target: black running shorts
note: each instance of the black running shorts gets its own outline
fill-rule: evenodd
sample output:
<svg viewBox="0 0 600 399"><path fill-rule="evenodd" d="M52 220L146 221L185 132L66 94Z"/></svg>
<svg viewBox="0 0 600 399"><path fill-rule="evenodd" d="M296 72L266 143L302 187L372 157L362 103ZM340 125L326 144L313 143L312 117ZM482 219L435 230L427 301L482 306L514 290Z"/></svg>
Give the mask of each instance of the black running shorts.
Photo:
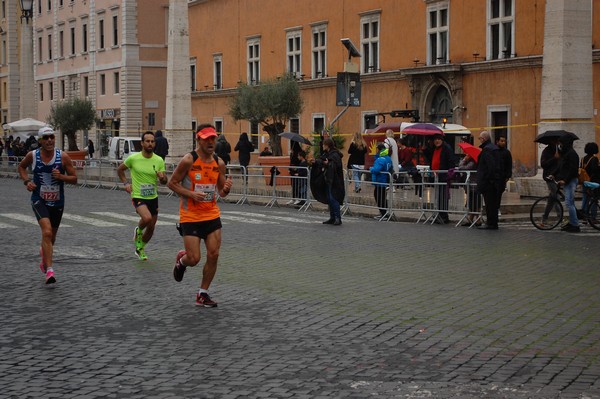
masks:
<svg viewBox="0 0 600 399"><path fill-rule="evenodd" d="M132 198L132 202L135 208L138 208L139 206L146 205L151 215L153 215L153 216L158 214L158 197L153 199L148 199Z"/></svg>
<svg viewBox="0 0 600 399"><path fill-rule="evenodd" d="M53 229L58 229L60 225L63 213L64 208L60 207L48 206L42 199L32 203L32 208L36 217L38 221L43 218L49 218L51 225Z"/></svg>
<svg viewBox="0 0 600 399"><path fill-rule="evenodd" d="M207 236L213 232L222 228L222 224L220 218L202 222L191 222L181 223L181 230L184 236L196 236L202 239L206 239Z"/></svg>

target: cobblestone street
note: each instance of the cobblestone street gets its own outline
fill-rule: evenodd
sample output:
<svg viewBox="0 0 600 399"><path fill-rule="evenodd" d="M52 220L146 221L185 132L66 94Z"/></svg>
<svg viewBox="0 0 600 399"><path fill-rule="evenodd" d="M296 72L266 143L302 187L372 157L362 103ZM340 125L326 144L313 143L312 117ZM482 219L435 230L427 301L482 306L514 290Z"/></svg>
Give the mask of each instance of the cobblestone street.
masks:
<svg viewBox="0 0 600 399"><path fill-rule="evenodd" d="M56 285L46 286L38 267L40 234L29 203L29 196L19 179L0 179L0 194L3 204L0 214L1 251L0 398L425 398L600 398L600 271L598 267L600 234L589 232L579 235L537 231L529 224L504 224L499 231L483 231L449 226L406 223L378 223L370 218L346 217L339 228L320 224L327 217L319 212L300 213L294 209L222 204L223 240L218 271L210 292L219 305L216 309L196 308L194 301L202 267L189 268L180 284L171 277L175 256L183 244L174 226L178 209L177 198L160 196L160 223L147 251L150 261L139 262L133 254L132 232L137 217L125 191L67 188L65 214L55 248Z"/></svg>

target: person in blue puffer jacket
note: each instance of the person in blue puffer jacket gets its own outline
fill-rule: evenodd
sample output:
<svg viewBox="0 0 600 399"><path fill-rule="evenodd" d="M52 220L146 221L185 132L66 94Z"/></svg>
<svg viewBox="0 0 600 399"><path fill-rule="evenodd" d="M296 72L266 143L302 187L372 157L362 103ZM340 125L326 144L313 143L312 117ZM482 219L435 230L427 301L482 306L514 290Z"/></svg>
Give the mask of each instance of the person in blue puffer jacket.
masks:
<svg viewBox="0 0 600 399"><path fill-rule="evenodd" d="M392 161L389 155L389 152L384 143L378 143L376 152L374 164L370 169L371 174L374 187L374 195L378 208L379 206L380 215L373 217L378 220L383 219L387 212L387 199L386 190L389 184L390 174L393 170L393 166Z"/></svg>

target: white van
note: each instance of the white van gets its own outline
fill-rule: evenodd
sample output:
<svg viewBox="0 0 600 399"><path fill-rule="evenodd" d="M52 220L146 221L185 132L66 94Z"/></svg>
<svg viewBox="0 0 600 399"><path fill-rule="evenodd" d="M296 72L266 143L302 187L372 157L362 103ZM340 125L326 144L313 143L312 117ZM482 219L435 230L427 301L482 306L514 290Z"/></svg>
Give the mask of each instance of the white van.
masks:
<svg viewBox="0 0 600 399"><path fill-rule="evenodd" d="M124 160L131 155L142 151L142 147L141 138L137 137L112 137L109 139L109 143L108 160Z"/></svg>

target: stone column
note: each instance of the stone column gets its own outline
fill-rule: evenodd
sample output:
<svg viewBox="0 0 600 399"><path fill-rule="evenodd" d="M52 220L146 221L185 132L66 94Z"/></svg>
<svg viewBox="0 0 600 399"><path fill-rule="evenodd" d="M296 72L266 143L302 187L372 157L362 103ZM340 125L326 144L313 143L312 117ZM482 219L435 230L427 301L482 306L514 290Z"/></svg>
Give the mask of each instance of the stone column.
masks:
<svg viewBox="0 0 600 399"><path fill-rule="evenodd" d="M34 97L34 90L33 53L33 19L29 20L22 19L20 27L21 31L20 51L21 55L20 60L20 70L19 101L20 119L27 118L36 118L37 109L36 105L36 101Z"/></svg>
<svg viewBox="0 0 600 399"><path fill-rule="evenodd" d="M548 130L558 130L562 129L573 132L581 139L575 142L575 148L581 157L585 143L596 140L593 117L592 41L591 0L546 0L543 63L540 113L539 134ZM544 146L540 146L538 153L538 160L542 150Z"/></svg>
<svg viewBox="0 0 600 399"><path fill-rule="evenodd" d="M191 108L191 85L189 51L188 0L170 0L169 16L168 56L167 65L166 110L164 136L169 140L169 155L166 162L177 162L184 154L192 149L190 144L192 135L191 129L192 125Z"/></svg>
<svg viewBox="0 0 600 399"><path fill-rule="evenodd" d="M138 29L138 19L137 8L141 5L141 1L135 0L122 0L121 5L121 20L120 25L122 30L121 57L121 68L120 72L121 90L120 96L121 100L120 121L120 136L139 136L142 131L142 124L143 120L142 109L142 74L140 56L140 48L137 31Z"/></svg>

